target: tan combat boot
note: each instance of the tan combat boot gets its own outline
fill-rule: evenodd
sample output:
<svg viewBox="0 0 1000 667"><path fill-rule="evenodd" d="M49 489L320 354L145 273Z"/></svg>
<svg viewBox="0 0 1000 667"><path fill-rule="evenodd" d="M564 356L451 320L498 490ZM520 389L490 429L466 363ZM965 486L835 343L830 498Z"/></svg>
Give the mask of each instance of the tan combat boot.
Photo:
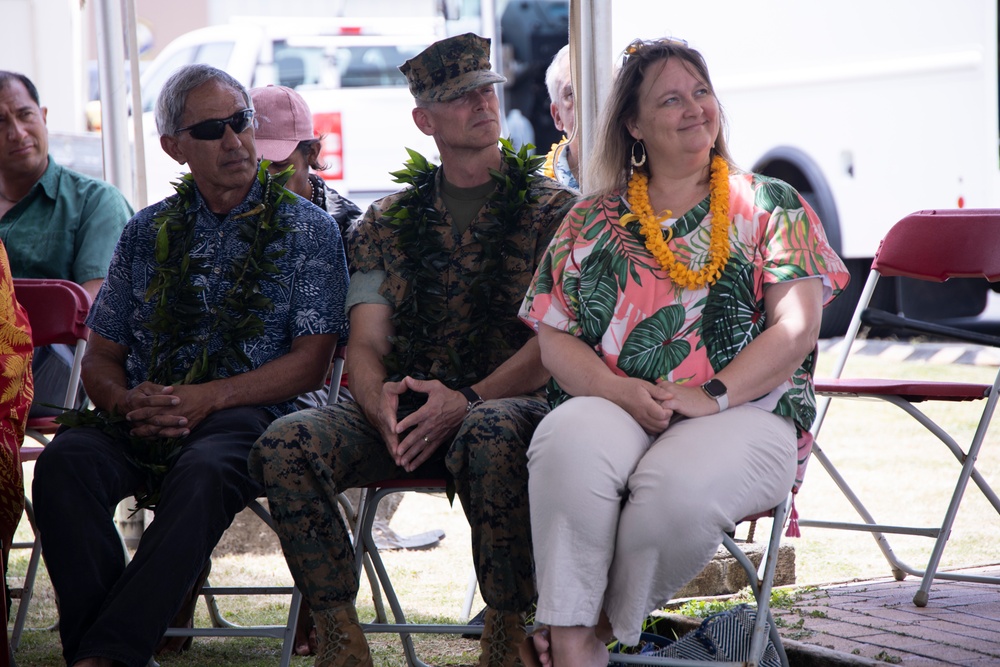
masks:
<svg viewBox="0 0 1000 667"><path fill-rule="evenodd" d="M336 607L312 612L316 628L318 644L315 663L315 667L372 667L373 665L369 647L361 627L353 604L347 603Z"/></svg>
<svg viewBox="0 0 1000 667"><path fill-rule="evenodd" d="M524 624L524 614L516 612L500 612L492 608L488 608L484 620L484 629L480 642L482 652L478 663L479 667L524 667L519 657L519 647L527 636Z"/></svg>

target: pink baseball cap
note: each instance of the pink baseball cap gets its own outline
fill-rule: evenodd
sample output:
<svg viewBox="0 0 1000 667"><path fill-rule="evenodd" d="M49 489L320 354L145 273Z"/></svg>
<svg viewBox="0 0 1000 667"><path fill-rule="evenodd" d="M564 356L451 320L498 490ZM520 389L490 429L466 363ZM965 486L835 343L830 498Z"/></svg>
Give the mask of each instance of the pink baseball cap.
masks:
<svg viewBox="0 0 1000 667"><path fill-rule="evenodd" d="M280 162L288 158L302 140L315 139L311 112L302 97L289 87L269 85L265 87L253 88L250 92L258 123L255 132L255 141L258 155L264 159Z"/></svg>

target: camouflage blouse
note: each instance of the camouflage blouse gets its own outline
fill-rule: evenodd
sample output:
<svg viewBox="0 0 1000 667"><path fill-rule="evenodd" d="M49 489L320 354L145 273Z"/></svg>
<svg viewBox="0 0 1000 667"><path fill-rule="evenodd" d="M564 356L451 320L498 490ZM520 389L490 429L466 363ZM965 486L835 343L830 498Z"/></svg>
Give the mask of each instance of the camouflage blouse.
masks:
<svg viewBox="0 0 1000 667"><path fill-rule="evenodd" d="M447 265L440 275L438 285L447 305L441 325L433 334L429 352L417 367L405 369L406 373L422 379L437 379L454 388L469 385L487 376L531 338L532 330L519 321L517 313L529 283L552 236L574 199L574 194L550 179L541 176L531 179L527 200L535 203L522 206L517 223L504 244L503 272L506 279L490 288L505 317L492 324L510 344L506 349L494 348L486 350L480 367L463 371L456 368L456 353L485 344L483 335L468 322L473 309L474 284L481 275L479 268L483 260L483 249L476 232L485 222L485 207L464 232L458 233L441 197L441 170L435 167L434 208L439 214L433 225L447 254ZM398 230L386 221L383 213L410 192L406 189L380 200L369 208L352 238L352 265L355 272L383 272L386 276L378 291L396 309L411 290L412 280L405 267L405 257L396 238ZM392 344L397 351L407 344L406 331L397 331Z"/></svg>

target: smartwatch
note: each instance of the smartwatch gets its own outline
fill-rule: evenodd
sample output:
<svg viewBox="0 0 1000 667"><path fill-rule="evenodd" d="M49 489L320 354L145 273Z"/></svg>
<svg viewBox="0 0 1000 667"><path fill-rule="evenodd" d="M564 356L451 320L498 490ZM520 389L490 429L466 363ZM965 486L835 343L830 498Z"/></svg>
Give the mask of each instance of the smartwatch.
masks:
<svg viewBox="0 0 1000 667"><path fill-rule="evenodd" d="M725 411L729 406L729 402L727 388L723 382L715 378L713 378L700 386L706 394L717 402L720 412Z"/></svg>
<svg viewBox="0 0 1000 667"><path fill-rule="evenodd" d="M484 400L470 387L465 387L458 390L466 399L468 401L467 406L467 412L471 412L472 409L484 402Z"/></svg>

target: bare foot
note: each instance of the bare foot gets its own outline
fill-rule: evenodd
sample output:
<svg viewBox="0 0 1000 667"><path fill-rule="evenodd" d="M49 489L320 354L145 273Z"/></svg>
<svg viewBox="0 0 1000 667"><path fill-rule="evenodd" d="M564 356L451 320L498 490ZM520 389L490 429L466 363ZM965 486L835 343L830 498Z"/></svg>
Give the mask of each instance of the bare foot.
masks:
<svg viewBox="0 0 1000 667"><path fill-rule="evenodd" d="M318 644L317 635L315 627L311 627L304 637L301 632L297 631L295 639L294 654L298 656L312 656L316 654Z"/></svg>
<svg viewBox="0 0 1000 667"><path fill-rule="evenodd" d="M300 605L300 609L295 631L294 648L294 654L300 656L311 656L316 654L318 645L317 633L307 601L303 598Z"/></svg>
<svg viewBox="0 0 1000 667"><path fill-rule="evenodd" d="M540 627L527 637L519 650L521 660L525 667L552 667L552 662L551 649L549 637L549 631L547 627Z"/></svg>
<svg viewBox="0 0 1000 667"><path fill-rule="evenodd" d="M551 666L556 667L604 667L608 664L609 652L605 644L598 638L594 627L582 626L562 627L554 626L550 628L550 643L549 652L552 659Z"/></svg>

